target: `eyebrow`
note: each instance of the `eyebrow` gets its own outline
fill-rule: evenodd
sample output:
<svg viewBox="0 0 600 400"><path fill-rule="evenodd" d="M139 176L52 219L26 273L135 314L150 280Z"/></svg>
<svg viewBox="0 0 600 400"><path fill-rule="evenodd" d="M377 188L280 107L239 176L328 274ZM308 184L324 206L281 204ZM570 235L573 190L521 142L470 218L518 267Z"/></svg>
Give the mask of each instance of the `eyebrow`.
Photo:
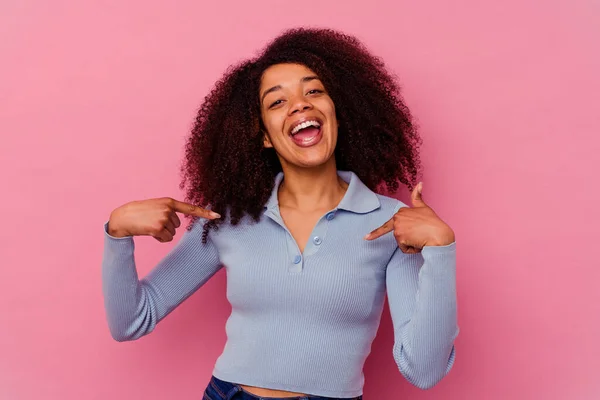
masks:
<svg viewBox="0 0 600 400"><path fill-rule="evenodd" d="M265 96L272 92L282 89L281 85L276 85L266 90L263 94L261 98L261 104L264 100ZM318 76L314 75L310 76L306 76L302 78L301 78L300 82L303 83L308 82L314 80L320 80Z"/></svg>

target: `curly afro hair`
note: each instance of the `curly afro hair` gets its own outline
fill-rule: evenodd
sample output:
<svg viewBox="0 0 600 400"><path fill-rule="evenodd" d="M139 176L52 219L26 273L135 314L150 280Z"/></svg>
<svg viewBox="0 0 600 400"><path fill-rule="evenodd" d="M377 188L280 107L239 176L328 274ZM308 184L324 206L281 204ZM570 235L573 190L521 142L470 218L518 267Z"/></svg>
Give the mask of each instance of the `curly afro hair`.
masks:
<svg viewBox="0 0 600 400"><path fill-rule="evenodd" d="M390 194L398 191L399 181L412 190L416 184L420 165L418 149L421 141L409 111L400 94L399 86L380 58L373 56L357 38L331 29L297 28L288 30L273 40L254 58L229 67L205 99L198 111L192 131L186 142L184 162L181 167L182 179L180 186L186 193L186 201L222 213L224 218L205 222L202 241L206 242L209 230L226 221L226 213L234 226L246 215L258 222L273 188L275 175L282 169L273 148L263 148L263 133L265 129L261 120L259 90L262 73L270 66L282 63L302 64L317 74L334 102L339 123L338 140L334 155L337 169L353 171L371 190L379 192L384 184ZM190 230L197 217L190 217L193 221L187 226Z"/></svg>

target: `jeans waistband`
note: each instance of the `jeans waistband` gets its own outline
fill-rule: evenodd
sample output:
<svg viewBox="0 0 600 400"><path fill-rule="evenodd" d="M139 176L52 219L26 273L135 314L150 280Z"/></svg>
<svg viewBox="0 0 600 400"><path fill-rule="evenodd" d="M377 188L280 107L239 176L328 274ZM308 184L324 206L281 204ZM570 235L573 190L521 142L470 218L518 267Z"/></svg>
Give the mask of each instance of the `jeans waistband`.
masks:
<svg viewBox="0 0 600 400"><path fill-rule="evenodd" d="M351 398L336 398L316 396L277 397L262 397L251 393L245 390L238 384L224 381L212 376L207 389L204 399L213 400L362 400L362 396ZM216 395L220 397L217 399L212 399Z"/></svg>

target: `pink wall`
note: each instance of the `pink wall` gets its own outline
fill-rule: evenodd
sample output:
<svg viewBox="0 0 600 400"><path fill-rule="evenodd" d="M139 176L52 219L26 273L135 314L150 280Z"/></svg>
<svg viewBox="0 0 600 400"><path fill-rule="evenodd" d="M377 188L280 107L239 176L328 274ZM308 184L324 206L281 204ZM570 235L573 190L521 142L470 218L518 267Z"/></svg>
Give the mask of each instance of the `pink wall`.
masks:
<svg viewBox="0 0 600 400"><path fill-rule="evenodd" d="M131 200L159 196L178 197L178 169L183 141L201 99L228 64L249 56L284 28L305 24L343 29L358 36L400 76L409 105L419 119L424 140L425 198L457 232L460 336L457 341L457 361L450 375L428 392L413 388L401 377L392 359L392 328L387 309L366 368L365 399L600 399L600 290L600 264L598 254L600 117L600 54L598 50L600 3L591 0L557 1L391 1L305 3L208 2L108 1L20 1L0 2L0 160L2 227L0 231L0 399L199 399L225 341L224 326L228 313L223 270L173 313L152 334L134 343L113 342L105 322L100 279L102 225L114 207ZM137 259L143 276L172 246L144 238L137 241Z"/></svg>

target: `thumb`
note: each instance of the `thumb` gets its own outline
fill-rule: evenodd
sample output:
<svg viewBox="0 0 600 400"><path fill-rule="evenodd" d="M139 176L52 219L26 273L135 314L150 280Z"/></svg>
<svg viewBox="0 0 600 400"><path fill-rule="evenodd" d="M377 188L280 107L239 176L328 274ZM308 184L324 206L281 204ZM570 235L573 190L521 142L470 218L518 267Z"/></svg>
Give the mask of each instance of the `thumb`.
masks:
<svg viewBox="0 0 600 400"><path fill-rule="evenodd" d="M413 190L411 196L412 203L414 207L427 207L427 205L424 201L422 197L423 182L419 182L419 183Z"/></svg>

